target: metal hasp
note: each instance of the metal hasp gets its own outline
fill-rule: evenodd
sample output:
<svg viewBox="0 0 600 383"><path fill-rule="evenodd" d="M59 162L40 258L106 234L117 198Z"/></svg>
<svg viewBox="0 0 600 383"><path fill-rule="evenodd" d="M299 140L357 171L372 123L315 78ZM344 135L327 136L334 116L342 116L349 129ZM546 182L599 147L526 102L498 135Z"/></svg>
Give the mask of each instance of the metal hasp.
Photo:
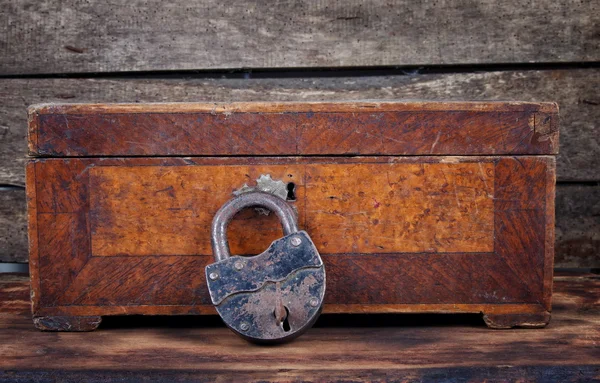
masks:
<svg viewBox="0 0 600 383"><path fill-rule="evenodd" d="M212 302L221 317L228 327L247 340L258 343L274 343L287 341L297 337L310 328L317 319L322 309L326 280L323 262L313 242L305 231L298 231L297 220L294 210L283 199L268 193L255 191L238 195L223 205L213 219L211 238L215 263L206 266L206 278ZM231 256L227 238L227 225L238 212L247 207L261 207L274 212L280 218L285 236L273 242L266 251L258 255L249 257Z"/></svg>

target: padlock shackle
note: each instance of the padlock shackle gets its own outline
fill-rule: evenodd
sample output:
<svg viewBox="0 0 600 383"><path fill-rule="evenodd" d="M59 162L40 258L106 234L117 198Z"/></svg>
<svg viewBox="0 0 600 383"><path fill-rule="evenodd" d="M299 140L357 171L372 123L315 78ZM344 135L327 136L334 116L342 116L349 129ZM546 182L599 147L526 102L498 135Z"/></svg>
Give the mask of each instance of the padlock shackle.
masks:
<svg viewBox="0 0 600 383"><path fill-rule="evenodd" d="M288 235L298 231L296 215L291 206L282 199L272 194L258 191L253 191L236 196L224 204L217 212L212 222L211 241L214 256L216 261L221 261L230 257L230 251L227 236L227 231L228 225L232 218L239 212L245 208L250 207L261 207L269 210L275 213L281 221L284 235Z"/></svg>

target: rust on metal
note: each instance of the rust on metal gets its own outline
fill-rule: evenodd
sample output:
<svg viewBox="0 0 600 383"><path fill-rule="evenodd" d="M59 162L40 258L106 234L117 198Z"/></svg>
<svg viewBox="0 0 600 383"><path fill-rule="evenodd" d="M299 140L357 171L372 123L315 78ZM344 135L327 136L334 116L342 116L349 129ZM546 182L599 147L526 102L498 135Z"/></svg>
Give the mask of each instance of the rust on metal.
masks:
<svg viewBox="0 0 600 383"><path fill-rule="evenodd" d="M226 230L229 223L234 216L243 209L247 207L261 207L275 212L282 224L284 234L287 235L298 231L296 212L282 199L268 193L259 191L248 192L241 194L225 203L216 214L213 220L211 235L211 241L213 253L217 261L224 260L230 256L230 252L228 243Z"/></svg>
<svg viewBox="0 0 600 383"><path fill-rule="evenodd" d="M325 289L325 272L323 263L313 242L305 231L298 231L295 213L285 201L269 193L255 191L241 194L227 202L217 213L213 221L211 238L216 262L206 267L207 283L212 302L225 323L235 332L246 339L256 342L280 342L292 339L300 335L313 325L321 312ZM273 242L265 252L251 257L231 256L228 246L226 233L228 224L235 214L244 208L258 206L274 211L281 220L285 236Z"/></svg>

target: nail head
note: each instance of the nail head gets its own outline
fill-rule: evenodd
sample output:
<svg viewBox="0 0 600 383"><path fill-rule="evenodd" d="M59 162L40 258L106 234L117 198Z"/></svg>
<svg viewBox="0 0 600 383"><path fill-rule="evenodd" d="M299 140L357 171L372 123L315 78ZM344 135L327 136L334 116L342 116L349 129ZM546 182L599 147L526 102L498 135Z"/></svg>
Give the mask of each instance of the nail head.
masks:
<svg viewBox="0 0 600 383"><path fill-rule="evenodd" d="M300 237L296 236L295 236L291 238L291 242L292 246L296 247L300 245L302 241Z"/></svg>

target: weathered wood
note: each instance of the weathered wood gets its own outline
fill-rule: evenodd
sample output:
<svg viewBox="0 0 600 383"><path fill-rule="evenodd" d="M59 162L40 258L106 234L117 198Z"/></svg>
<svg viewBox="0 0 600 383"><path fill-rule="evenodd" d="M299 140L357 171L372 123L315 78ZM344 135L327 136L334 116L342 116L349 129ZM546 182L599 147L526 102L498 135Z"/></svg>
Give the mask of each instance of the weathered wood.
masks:
<svg viewBox="0 0 600 383"><path fill-rule="evenodd" d="M198 69L334 67L543 62L591 62L600 60L597 8L594 1L547 0L533 4L516 1L499 2L494 0L420 3L408 0L388 1L328 1L324 2L296 1L273 3L211 0L196 4L180 1L167 4L154 0L133 0L124 7L120 4L95 0L82 3L76 0L60 1L11 0L6 4L0 23L0 38L3 42L0 57L0 74L65 73Z"/></svg>
<svg viewBox="0 0 600 383"><path fill-rule="evenodd" d="M33 318L34 324L37 329L44 331L66 331L73 332L92 331L98 328L102 320L102 318L98 316L79 316L75 317L63 316L50 316L46 317L37 317Z"/></svg>
<svg viewBox="0 0 600 383"><path fill-rule="evenodd" d="M81 315L213 313L202 273L196 272L212 261L207 228L215 210L231 196L230 192L267 171L276 178L295 179L298 191L299 226L308 229L328 269L328 289L324 312L483 312L490 315L521 314L514 325L529 325L549 311L553 253L554 158L550 156L485 157L412 156L408 157L215 157L37 159L29 164L28 191L36 202L30 210L30 222L35 235L30 236L34 316L76 316ZM252 219L229 229L233 249L242 254L252 254L260 243L265 249L269 240L279 232L278 223Z"/></svg>
<svg viewBox="0 0 600 383"><path fill-rule="evenodd" d="M110 382L137 381L170 382L177 381L214 382L224 378L228 381L263 382L360 382L364 381L377 382L403 381L418 382L434 382L442 380L451 383L462 383L476 381L495 382L514 381L585 382L598 380L598 367L593 365L565 365L555 366L547 365L525 366L491 366L495 364L491 361L489 366L473 367L433 367L428 369L415 367L366 367L359 369L344 364L345 369L331 368L337 361L331 361L329 366L311 369L289 368L286 362L272 361L279 369L255 370L246 370L246 366L240 369L221 371L192 369L188 370L158 370L147 371L139 370L131 371L115 370L105 371L97 370L85 371L55 370L49 371L44 368L37 370L0 371L0 378L12 382L35 382L41 379L64 382ZM344 337L346 333L340 333L336 336ZM346 345L341 343L338 347L342 348ZM338 357L344 358L345 354ZM398 365L403 362L398 360Z"/></svg>
<svg viewBox="0 0 600 383"><path fill-rule="evenodd" d="M560 151L557 168L558 180L600 180L600 147L597 143L600 110L597 90L600 85L600 69L587 70L521 71L434 75L296 79L211 80L207 79L139 79L121 80L97 79L0 79L0 113L3 117L0 126L4 131L0 148L0 184L24 185L24 172L27 124L26 109L31 104L50 101L71 102L130 102L191 101L263 101L389 99L494 100L557 101L561 111Z"/></svg>
<svg viewBox="0 0 600 383"><path fill-rule="evenodd" d="M6 188L0 187L0 262L26 262L28 258L25 254L27 253L27 217L25 193L24 189Z"/></svg>
<svg viewBox="0 0 600 383"><path fill-rule="evenodd" d="M593 185L563 185L558 188L556 207L557 224L556 229L556 264L560 267L579 267L600 268L600 183Z"/></svg>
<svg viewBox="0 0 600 383"><path fill-rule="evenodd" d="M514 327L531 328L539 328L547 326L550 320L550 312L542 312L544 313L530 314L495 314L487 313L483 315L483 319L488 327L498 329L509 329Z"/></svg>
<svg viewBox="0 0 600 383"><path fill-rule="evenodd" d="M176 381L339 381L440 381L456 382L475 381L594 381L600 374L598 359L600 339L600 280L597 275L562 274L554 278L553 318L547 329L490 331L476 318L429 315L344 316L323 314L314 328L292 343L274 347L253 347L230 332L215 317L151 317L115 318L102 324L99 330L91 333L49 333L36 330L31 321L28 279L2 276L0 280L0 363L0 380L114 381L131 380Z"/></svg>
<svg viewBox="0 0 600 383"><path fill-rule="evenodd" d="M29 152L31 156L54 157L125 156L154 156L315 155L488 155L556 154L558 150L558 107L554 103L496 102L370 102L266 103L219 103L97 104L63 105L47 104L35 105L29 108Z"/></svg>
<svg viewBox="0 0 600 383"><path fill-rule="evenodd" d="M4 317L12 315L20 315L27 316L31 309L31 299L29 294L30 290L29 278L26 274L10 273L0 273L0 317Z"/></svg>

